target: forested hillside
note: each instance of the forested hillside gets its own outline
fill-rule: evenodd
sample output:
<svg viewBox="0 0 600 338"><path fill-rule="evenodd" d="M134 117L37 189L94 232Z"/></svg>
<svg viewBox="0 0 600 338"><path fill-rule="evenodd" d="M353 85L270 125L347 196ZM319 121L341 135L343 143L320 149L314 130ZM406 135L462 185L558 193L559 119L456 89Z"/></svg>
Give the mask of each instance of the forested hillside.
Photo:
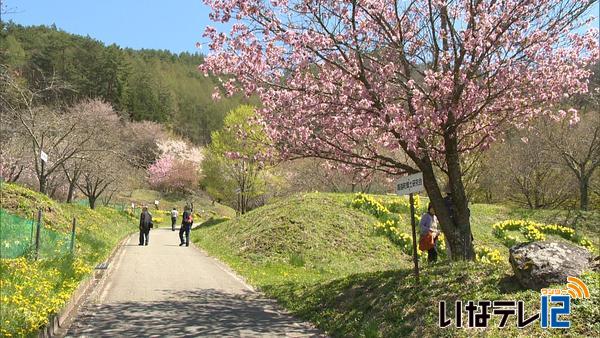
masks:
<svg viewBox="0 0 600 338"><path fill-rule="evenodd" d="M221 126L225 113L247 100L239 96L213 102L211 96L216 82L214 78L206 77L195 68L204 61L202 55L186 53L175 54L164 50L134 50L113 45L106 46L98 40L67 33L54 26L34 26L26 27L11 23L0 23L0 64L6 65L18 74L32 90L43 89L51 83L56 89L45 95L46 104L71 104L83 98L101 98L109 103L122 114L126 114L134 121L148 120L163 123L177 134L185 137L198 144L204 144L210 142L210 133Z"/></svg>

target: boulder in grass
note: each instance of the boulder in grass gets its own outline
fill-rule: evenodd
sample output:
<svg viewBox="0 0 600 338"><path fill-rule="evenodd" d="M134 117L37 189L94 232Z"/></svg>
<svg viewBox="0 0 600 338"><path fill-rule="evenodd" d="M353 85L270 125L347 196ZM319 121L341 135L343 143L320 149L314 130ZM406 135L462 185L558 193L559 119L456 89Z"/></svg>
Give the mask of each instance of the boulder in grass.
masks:
<svg viewBox="0 0 600 338"><path fill-rule="evenodd" d="M551 284L565 284L568 276L578 276L584 271L592 268L592 256L590 252L584 248L561 241L538 241L540 242L524 243L511 247L509 251L509 260L517 279L521 285L527 288L538 290L548 287Z"/></svg>

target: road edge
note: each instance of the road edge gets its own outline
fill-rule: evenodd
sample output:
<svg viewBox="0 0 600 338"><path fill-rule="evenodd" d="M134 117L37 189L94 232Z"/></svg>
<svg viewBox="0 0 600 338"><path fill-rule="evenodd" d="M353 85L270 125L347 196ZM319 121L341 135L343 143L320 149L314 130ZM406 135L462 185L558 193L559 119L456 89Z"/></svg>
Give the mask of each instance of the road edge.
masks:
<svg viewBox="0 0 600 338"><path fill-rule="evenodd" d="M106 277L110 273L102 273L95 269L85 280L80 283L77 289L73 293L67 302L59 312L51 316L47 325L39 330L37 336L40 338L49 338L64 335L68 330L82 305L87 299L86 295L90 295L100 284ZM132 232L120 240L108 256L105 262L111 263L118 253L122 250L124 242L128 240L134 232Z"/></svg>

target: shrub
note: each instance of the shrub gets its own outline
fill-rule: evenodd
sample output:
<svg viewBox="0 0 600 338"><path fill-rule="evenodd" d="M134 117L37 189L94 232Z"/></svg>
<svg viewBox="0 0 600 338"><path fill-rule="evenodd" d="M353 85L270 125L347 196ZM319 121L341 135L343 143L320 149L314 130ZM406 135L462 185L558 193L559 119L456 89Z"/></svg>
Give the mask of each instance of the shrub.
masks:
<svg viewBox="0 0 600 338"><path fill-rule="evenodd" d="M476 261L487 264L491 264L496 265L502 263L502 257L499 251L495 249L491 249L487 247L481 246L475 247L476 257Z"/></svg>
<svg viewBox="0 0 600 338"><path fill-rule="evenodd" d="M545 240L545 237L535 225L530 224L525 226L521 228L521 231L527 241L527 242L540 241Z"/></svg>
<svg viewBox="0 0 600 338"><path fill-rule="evenodd" d="M305 261L302 255L298 253L291 253L290 256L289 261L290 265L297 267L302 267L305 265Z"/></svg>
<svg viewBox="0 0 600 338"><path fill-rule="evenodd" d="M351 203L352 207L366 212L374 216L381 221L374 223L374 230L378 234L387 236L391 242L400 247L403 252L412 256L412 235L400 231L399 220L398 216L393 214L394 213L410 208L409 201L399 197L391 199L385 202L363 193L356 194ZM440 234L438 241L438 251L440 259L446 257L446 248L443 234ZM420 199L418 195L414 195L414 201L416 211L420 206ZM417 249L418 255L423 258L425 253ZM417 225L419 222L419 216L415 215Z"/></svg>
<svg viewBox="0 0 600 338"><path fill-rule="evenodd" d="M2 304L0 312L3 321L0 332L3 336L17 335L22 336L30 335L47 324L49 315L58 312L78 286L80 279L91 271L91 267L78 258L73 259L72 256L64 256L49 262L28 260L24 257L13 259L0 259L0 273L3 277L0 281L0 300Z"/></svg>
<svg viewBox="0 0 600 338"><path fill-rule="evenodd" d="M540 230L540 231L546 234L552 234L557 235L567 240L572 240L575 234L575 230L571 228L566 227L554 224L549 225L545 224L538 224L536 225Z"/></svg>
<svg viewBox="0 0 600 338"><path fill-rule="evenodd" d="M508 220L501 222L495 223L492 227L494 235L502 241L508 247L515 245L519 242L517 238L508 234L508 231L520 231L527 242L537 241L546 239L546 235L556 235L587 248L588 250L593 251L593 244L588 240L582 236L578 236L574 229L556 224L548 224L538 223L527 220Z"/></svg>
<svg viewBox="0 0 600 338"><path fill-rule="evenodd" d="M389 217L390 211L383 205L377 200L373 197L363 193L359 193L352 199L351 206L354 208L362 210L372 215L381 220L385 220Z"/></svg>

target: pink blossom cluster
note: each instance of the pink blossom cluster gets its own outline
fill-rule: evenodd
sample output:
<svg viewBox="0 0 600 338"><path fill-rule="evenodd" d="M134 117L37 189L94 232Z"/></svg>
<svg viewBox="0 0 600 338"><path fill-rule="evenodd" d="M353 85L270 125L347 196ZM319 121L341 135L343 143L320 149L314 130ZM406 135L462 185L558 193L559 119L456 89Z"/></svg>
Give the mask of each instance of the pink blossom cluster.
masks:
<svg viewBox="0 0 600 338"><path fill-rule="evenodd" d="M212 8L211 19L220 22L236 21L228 35L208 26L203 35L211 40L211 52L199 69L223 77L222 87L228 96L238 91L259 96L263 105L258 111L269 135L284 157L313 156L339 161L343 165L408 171L412 168L400 164L400 149L412 158L443 159L450 144L456 144L459 153L481 150L500 137L507 126L525 127L533 117L544 115L577 122L576 110L558 110L557 105L567 96L587 92L588 65L599 60L598 29L590 29L585 33L578 33L591 21L581 15L590 4L586 1L538 0L425 1L337 0L204 0Z"/></svg>
<svg viewBox="0 0 600 338"><path fill-rule="evenodd" d="M192 190L197 185L198 177L196 164L192 162L180 159L176 159L172 154L163 154L159 159L148 168L148 181L152 187L164 191L172 192L173 191L185 191Z"/></svg>

